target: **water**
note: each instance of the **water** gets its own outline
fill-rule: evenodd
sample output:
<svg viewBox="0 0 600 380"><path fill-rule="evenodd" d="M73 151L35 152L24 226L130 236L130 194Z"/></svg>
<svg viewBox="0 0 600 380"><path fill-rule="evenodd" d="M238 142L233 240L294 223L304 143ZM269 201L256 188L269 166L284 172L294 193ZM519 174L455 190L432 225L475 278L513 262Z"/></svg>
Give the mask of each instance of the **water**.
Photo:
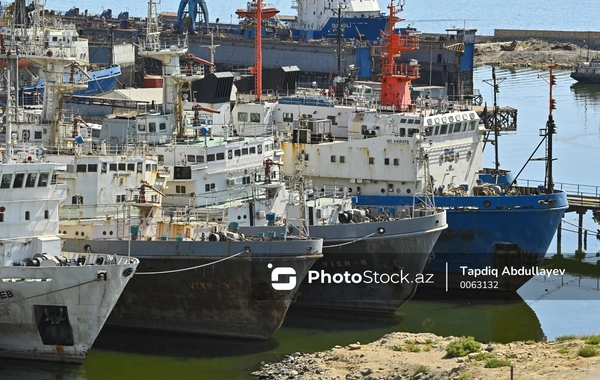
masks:
<svg viewBox="0 0 600 380"><path fill-rule="evenodd" d="M563 0L531 1L509 0L500 1L442 0L407 0L401 16L419 30L431 33L445 33L445 28L456 27L476 28L479 35L493 35L494 28L505 29L574 30L579 31L598 30L597 21L600 17L600 9L595 0ZM46 8L64 12L76 5L82 12L86 9L92 14L99 14L106 9L112 9L114 18L122 11L129 11L130 16L146 17L147 13L147 1L121 3L117 0L107 0L100 2L89 0L72 1L64 0L48 0ZM218 18L223 22L237 22L236 8L245 8L246 0L225 0L221 2L206 0L209 12L209 21L213 22ZM280 10L281 14L296 15L295 10L291 9L292 0L267 0L267 2ZM178 0L170 0L159 3L158 12L177 12L179 5ZM384 0L378 0L382 11L387 12L386 6L390 3ZM570 7L575 7L580 11L568 12ZM436 12L432 13L433 8Z"/></svg>

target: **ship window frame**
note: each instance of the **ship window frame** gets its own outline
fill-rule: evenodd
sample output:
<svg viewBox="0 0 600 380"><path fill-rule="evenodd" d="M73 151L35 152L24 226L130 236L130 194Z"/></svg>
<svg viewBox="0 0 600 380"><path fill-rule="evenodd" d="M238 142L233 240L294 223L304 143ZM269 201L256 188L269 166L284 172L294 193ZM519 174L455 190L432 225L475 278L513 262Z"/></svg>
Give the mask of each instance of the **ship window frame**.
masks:
<svg viewBox="0 0 600 380"><path fill-rule="evenodd" d="M415 119L410 118L409 120L408 118L408 124L415 124Z"/></svg>
<svg viewBox="0 0 600 380"><path fill-rule="evenodd" d="M438 125L435 126L434 135L438 135L439 133L440 126Z"/></svg>
<svg viewBox="0 0 600 380"><path fill-rule="evenodd" d="M399 166L399 162L400 162L398 158L394 158L393 161L393 165L395 166Z"/></svg>
<svg viewBox="0 0 600 380"><path fill-rule="evenodd" d="M196 155L188 154L187 157L187 162L190 163L195 163L196 161Z"/></svg>
<svg viewBox="0 0 600 380"><path fill-rule="evenodd" d="M164 122L163 122L159 124L159 130L162 131L166 131L167 129L166 123Z"/></svg>
<svg viewBox="0 0 600 380"><path fill-rule="evenodd" d="M141 132L145 132L146 130L146 125L144 124L138 124L138 131Z"/></svg>
<svg viewBox="0 0 600 380"><path fill-rule="evenodd" d="M212 162L216 160L216 158L215 154L207 154L206 159L207 162Z"/></svg>
<svg viewBox="0 0 600 380"><path fill-rule="evenodd" d="M453 131L454 133L459 132L461 132L461 123L455 123L454 125L454 129Z"/></svg>
<svg viewBox="0 0 600 380"><path fill-rule="evenodd" d="M0 185L0 189L10 189L11 187L13 177L13 173L7 173L2 175L2 181Z"/></svg>
<svg viewBox="0 0 600 380"><path fill-rule="evenodd" d="M156 133L157 129L156 131L156 123L154 122L149 122L148 125L148 132L151 133Z"/></svg>
<svg viewBox="0 0 600 380"><path fill-rule="evenodd" d="M447 134L448 125L446 124L442 124L440 130L440 135L445 134Z"/></svg>
<svg viewBox="0 0 600 380"><path fill-rule="evenodd" d="M468 122L462 122L462 132L466 131L467 130Z"/></svg>
<svg viewBox="0 0 600 380"><path fill-rule="evenodd" d="M248 155L249 153L249 152L248 148L242 148L242 155Z"/></svg>
<svg viewBox="0 0 600 380"><path fill-rule="evenodd" d="M375 163L375 157L369 157L369 163L370 165L374 165Z"/></svg>
<svg viewBox="0 0 600 380"><path fill-rule="evenodd" d="M450 115L449 117L448 115L448 121L450 122L454 122L454 116Z"/></svg>
<svg viewBox="0 0 600 380"><path fill-rule="evenodd" d="M117 171L117 164L115 163L110 163L109 166L109 171Z"/></svg>
<svg viewBox="0 0 600 380"><path fill-rule="evenodd" d="M196 163L203 163L205 162L205 158L204 155L196 155Z"/></svg>
<svg viewBox="0 0 600 380"><path fill-rule="evenodd" d="M79 173L83 173L87 172L87 165L85 164L77 164L76 167L76 172Z"/></svg>
<svg viewBox="0 0 600 380"><path fill-rule="evenodd" d="M49 178L50 178L50 173L48 172L41 172L38 181L38 187L47 187Z"/></svg>
<svg viewBox="0 0 600 380"><path fill-rule="evenodd" d="M37 181L37 172L29 172L25 181L25 186L26 188L30 188L35 187L35 185Z"/></svg>
<svg viewBox="0 0 600 380"><path fill-rule="evenodd" d="M285 112L283 114L283 122L293 122L294 120L294 118L293 113Z"/></svg>
<svg viewBox="0 0 600 380"><path fill-rule="evenodd" d="M135 163L127 163L127 171L136 171L136 167Z"/></svg>
<svg viewBox="0 0 600 380"><path fill-rule="evenodd" d="M462 117L463 121L469 120L468 119L468 118L467 114L463 114Z"/></svg>
<svg viewBox="0 0 600 380"><path fill-rule="evenodd" d="M384 165L388 165L389 167L390 163L390 159L388 158L384 158Z"/></svg>
<svg viewBox="0 0 600 380"><path fill-rule="evenodd" d="M237 157L241 157L241 150L239 149L235 149L234 152L234 156Z"/></svg>
<svg viewBox="0 0 600 380"><path fill-rule="evenodd" d="M251 146L249 149L250 154L256 154L256 148L255 146Z"/></svg>
<svg viewBox="0 0 600 380"><path fill-rule="evenodd" d="M433 120L431 119L427 119L427 123L429 126L433 125Z"/></svg>
<svg viewBox="0 0 600 380"><path fill-rule="evenodd" d="M330 162L332 163L336 163L336 155L331 155L330 158Z"/></svg>
<svg viewBox="0 0 600 380"><path fill-rule="evenodd" d="M87 167L88 172L98 172L98 164L88 164L88 169Z"/></svg>
<svg viewBox="0 0 600 380"><path fill-rule="evenodd" d="M237 116L238 121L243 122L248 122L248 113L246 112L238 112L238 118Z"/></svg>
<svg viewBox="0 0 600 380"><path fill-rule="evenodd" d="M434 120L436 124L440 124L440 119L439 118L435 118Z"/></svg>
<svg viewBox="0 0 600 380"><path fill-rule="evenodd" d="M13 182L13 187L11 188L22 188L23 186L25 173L15 173L15 176Z"/></svg>
<svg viewBox="0 0 600 380"><path fill-rule="evenodd" d="M220 153L216 153L216 159L219 160L225 160L225 152L218 152Z"/></svg>
<svg viewBox="0 0 600 380"><path fill-rule="evenodd" d="M117 164L118 170L119 171L126 171L126 163L119 163Z"/></svg>
<svg viewBox="0 0 600 380"><path fill-rule="evenodd" d="M345 156L340 156L339 159L339 163L345 163Z"/></svg>
<svg viewBox="0 0 600 380"><path fill-rule="evenodd" d="M261 119L260 115L262 114L253 112L251 113L250 114L250 122L255 123L260 123Z"/></svg>

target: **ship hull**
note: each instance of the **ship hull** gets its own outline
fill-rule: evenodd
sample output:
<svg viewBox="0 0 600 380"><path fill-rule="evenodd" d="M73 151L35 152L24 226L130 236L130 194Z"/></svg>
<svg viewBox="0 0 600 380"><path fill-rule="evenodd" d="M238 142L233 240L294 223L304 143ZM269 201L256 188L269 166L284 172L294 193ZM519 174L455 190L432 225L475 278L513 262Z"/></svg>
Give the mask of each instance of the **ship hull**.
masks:
<svg viewBox="0 0 600 380"><path fill-rule="evenodd" d="M65 241L65 248L81 249L88 244L93 251L127 252L128 249L140 258L139 276L134 279L123 294L107 322L108 326L145 329L170 332L200 334L253 339L267 339L280 327L299 285L300 281L320 254L308 254L309 248L314 252L321 252L322 240L301 241L209 242L179 241L142 241L76 240L70 239ZM271 286L272 268L293 267L298 280L291 290L274 290ZM227 257L244 251L248 246L251 253L244 253L231 259ZM181 270L207 264L207 266L192 270ZM170 271L170 273L152 275L148 273ZM219 260L224 260L214 265L209 264Z"/></svg>
<svg viewBox="0 0 600 380"><path fill-rule="evenodd" d="M600 84L600 74L587 74L575 72L570 73L570 77L580 83L591 84Z"/></svg>
<svg viewBox="0 0 600 380"><path fill-rule="evenodd" d="M480 196L472 197L448 196L436 197L436 205L447 210L447 215L449 228L443 232L433 248L432 259L424 272L434 275L437 280L432 284L424 284L424 286L439 288L509 292L515 291L534 275L525 270L518 272L520 268L534 268L540 265L549 247L567 206L566 193L554 193L549 196L550 202L546 202L547 195L501 196ZM377 196L360 196L357 203L362 206L393 206L409 204L409 197ZM475 277L468 269L498 269L489 275L485 272Z"/></svg>
<svg viewBox="0 0 600 380"><path fill-rule="evenodd" d="M52 267L4 267L0 268L0 309L0 357L40 360L73 363L82 363L126 285L131 278L137 264L137 260L109 265L66 266Z"/></svg>
<svg viewBox="0 0 600 380"><path fill-rule="evenodd" d="M324 238L324 257L316 262L309 274L301 284L294 307L300 307L378 313L393 313L413 296L421 280L421 275L436 241L446 226L445 212L434 215L404 220L323 226L310 226L310 236ZM248 235L267 231L284 232L283 227L241 227ZM354 278L347 281L336 283L346 273ZM381 228L386 232L382 233L375 232ZM362 280L358 281L358 275Z"/></svg>

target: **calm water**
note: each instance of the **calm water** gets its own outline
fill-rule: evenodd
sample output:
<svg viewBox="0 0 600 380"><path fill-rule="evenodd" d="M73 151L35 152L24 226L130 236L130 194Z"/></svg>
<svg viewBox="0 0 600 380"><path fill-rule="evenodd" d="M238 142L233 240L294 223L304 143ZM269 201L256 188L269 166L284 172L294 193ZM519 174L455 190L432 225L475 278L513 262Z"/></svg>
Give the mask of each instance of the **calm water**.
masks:
<svg viewBox="0 0 600 380"><path fill-rule="evenodd" d="M258 368L261 361L277 361L284 355L299 351L312 352L355 342L368 343L392 331L431 332L442 335L472 335L482 341L508 342L514 340L540 339L544 334L551 340L561 335L599 333L600 287L596 279L567 275L562 278L535 278L519 290L520 297L515 300L470 303L466 301L433 302L413 300L400 309L394 317L380 319L365 319L345 316L301 313L293 310L280 330L267 342L253 342L141 334L119 331L103 331L83 366L61 366L0 359L0 379L7 379L178 379L251 379L250 372ZM575 2L550 0L524 2L513 0L495 2L408 0L403 15L424 32L441 32L454 25L478 28L480 34L493 34L493 28L521 28L575 30L593 30L600 15L600 8L591 0L581 0L576 3L585 13L561 11ZM568 72L558 71L554 93L558 107L554 114L558 132L555 138L555 182L600 186L600 156L597 148L600 144L600 87L575 85ZM497 70L497 77L506 79L500 84L499 105L518 108L518 132L502 136L499 149L501 167L518 172L539 142L538 130L546 125L548 110L548 85L540 76L547 78L547 72L524 69L513 70ZM110 7L115 14L128 9L132 15L146 15L146 2L124 4L115 0L66 2L49 0L46 7L65 11L75 4L94 13ZM567 214L563 228L563 253L574 252L577 247L577 238L570 223L577 224L576 214ZM246 2L227 0L219 7L207 0L212 19L218 17L227 21L234 8L241 7ZM491 79L491 68L483 67L475 70L475 82L490 105L493 91L483 80ZM544 168L542 162L533 162L524 169L521 179L543 180ZM587 243L585 262L595 262L595 253L600 252L600 242L591 234ZM160 4L161 11L177 11L178 1L170 0ZM587 214L583 226L593 232L600 227ZM290 2L271 2L286 14L291 14ZM485 153L485 165L493 166L493 150L490 145ZM547 257L557 252L555 241ZM440 11L432 16L428 11L434 7ZM544 154L542 149L534 157L540 157Z"/></svg>
<svg viewBox="0 0 600 380"><path fill-rule="evenodd" d="M446 28L455 27L477 28L480 35L493 35L493 28L557 30L576 30L581 31L598 30L597 21L600 17L600 8L595 0L550 0L542 1L538 0L526 1L515 0L493 1L451 0L406 0L405 9L401 16L422 32L444 33ZM82 11L86 9L92 14L99 14L106 9L112 9L114 18L122 11L129 11L131 16L147 16L147 1L129 2L125 3L117 0L106 0L99 2L88 0L71 1L65 0L48 0L46 8L65 11L76 5ZM209 11L209 19L212 23L218 18L223 22L236 21L235 9L245 7L246 0L224 0L219 2L206 0ZM267 3L277 7L284 15L295 15L295 11L291 8L292 0L267 0ZM179 4L178 0L163 0L158 7L159 12L177 12ZM384 0L378 0L384 12L389 2ZM575 6L585 12L569 12L568 9ZM435 15L430 11L436 9Z"/></svg>

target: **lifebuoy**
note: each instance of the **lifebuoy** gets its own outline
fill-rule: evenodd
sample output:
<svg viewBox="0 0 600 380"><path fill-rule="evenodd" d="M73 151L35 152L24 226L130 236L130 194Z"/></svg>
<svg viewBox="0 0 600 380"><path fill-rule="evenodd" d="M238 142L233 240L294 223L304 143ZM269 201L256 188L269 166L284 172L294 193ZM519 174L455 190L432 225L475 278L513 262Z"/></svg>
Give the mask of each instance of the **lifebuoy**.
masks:
<svg viewBox="0 0 600 380"><path fill-rule="evenodd" d="M48 57L52 57L53 56L53 52L50 50L48 50L46 54L47 54Z"/></svg>

